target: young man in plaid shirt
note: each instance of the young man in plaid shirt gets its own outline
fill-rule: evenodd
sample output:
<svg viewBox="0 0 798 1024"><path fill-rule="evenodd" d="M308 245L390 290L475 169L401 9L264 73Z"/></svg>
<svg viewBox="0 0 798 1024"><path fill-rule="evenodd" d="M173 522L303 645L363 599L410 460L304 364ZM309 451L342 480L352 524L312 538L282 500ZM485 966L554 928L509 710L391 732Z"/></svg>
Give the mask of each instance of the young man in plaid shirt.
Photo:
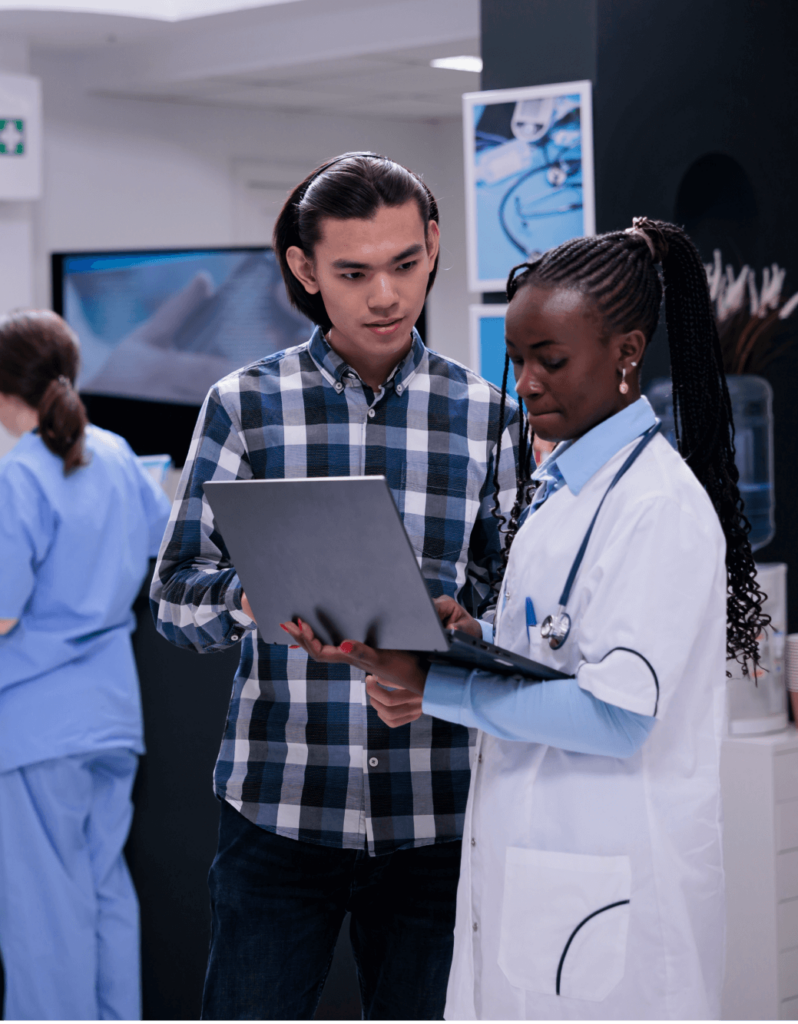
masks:
<svg viewBox="0 0 798 1024"><path fill-rule="evenodd" d="M374 154L347 154L319 168L291 193L275 227L275 245L291 301L318 325L307 343L255 362L214 385L202 409L158 563L151 595L158 628L169 641L205 653L241 643L242 652L215 774L216 793L222 801L219 847L210 875L213 929L203 1008L205 1019L311 1019L319 1000L343 917L351 910L351 934L366 1019L442 1019L451 954L462 828L470 775L469 731L420 714L420 698L407 694L407 724L391 731L367 703L363 673L348 666L316 663L298 648L264 643L203 493L207 480L362 475L386 476L432 596L452 596L475 611L488 603L501 565L501 537L494 507L506 514L516 497L515 455L519 428L517 411L511 409L497 467L500 392L469 369L426 349L413 327L436 274L439 240L437 205L423 181L403 167Z"/></svg>

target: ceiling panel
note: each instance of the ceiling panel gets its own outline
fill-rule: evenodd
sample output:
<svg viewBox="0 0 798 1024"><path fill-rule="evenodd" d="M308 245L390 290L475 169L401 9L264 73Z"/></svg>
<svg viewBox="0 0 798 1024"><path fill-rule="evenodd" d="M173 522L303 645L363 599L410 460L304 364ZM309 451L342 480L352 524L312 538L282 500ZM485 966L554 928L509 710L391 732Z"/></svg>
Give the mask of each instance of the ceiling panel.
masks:
<svg viewBox="0 0 798 1024"><path fill-rule="evenodd" d="M460 115L462 93L479 89L480 75L429 67L433 58L479 53L478 0L305 0L301 3L276 3L256 10L256 0L243 0L252 9L175 24L77 14L28 12L26 24L14 25L31 42L36 62L44 63L57 51L72 51L68 58L79 68L83 86L92 94L185 102L241 105L279 111L336 112L429 120ZM3 12L0 0L0 31L12 28L14 12ZM182 3L214 3L218 0L178 0Z"/></svg>
<svg viewBox="0 0 798 1024"><path fill-rule="evenodd" d="M342 60L316 61L308 64L255 71L240 75L222 76L185 82L158 91L159 96L192 97L206 101L260 107L265 109L299 111L329 111L427 119L456 116L460 114L462 93L478 89L480 78L478 74L429 67L432 57L450 56L462 53L478 54L478 39L465 39L446 46L422 47Z"/></svg>

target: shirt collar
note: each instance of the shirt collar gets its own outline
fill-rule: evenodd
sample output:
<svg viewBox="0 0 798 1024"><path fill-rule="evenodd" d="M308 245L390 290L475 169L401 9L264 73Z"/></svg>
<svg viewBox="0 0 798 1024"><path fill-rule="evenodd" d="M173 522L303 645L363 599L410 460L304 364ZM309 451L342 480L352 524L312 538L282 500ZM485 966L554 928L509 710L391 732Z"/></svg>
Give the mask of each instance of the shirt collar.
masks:
<svg viewBox="0 0 798 1024"><path fill-rule="evenodd" d="M356 373L331 347L321 328L317 325L311 337L308 350L312 358L324 375L330 378L332 384L342 382L347 372ZM400 385L404 389L419 367L426 353L425 347L417 331L413 327L411 348L405 357L394 369L385 383L392 381L395 386Z"/></svg>
<svg viewBox="0 0 798 1024"><path fill-rule="evenodd" d="M625 446L629 444L658 421L646 397L642 397L629 406L599 424L575 441L562 442L531 476L535 480L540 480L547 476L552 477L552 471L556 468L573 494L577 495L594 474Z"/></svg>

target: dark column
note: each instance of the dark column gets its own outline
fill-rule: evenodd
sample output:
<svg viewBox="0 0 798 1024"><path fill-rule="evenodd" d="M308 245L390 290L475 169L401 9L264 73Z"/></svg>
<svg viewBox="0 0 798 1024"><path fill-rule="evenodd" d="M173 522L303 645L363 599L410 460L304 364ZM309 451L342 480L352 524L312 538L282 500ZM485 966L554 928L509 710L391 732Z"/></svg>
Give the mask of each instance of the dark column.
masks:
<svg viewBox="0 0 798 1024"><path fill-rule="evenodd" d="M625 228L637 214L684 223L708 262L716 245L738 268L746 262L758 270L774 261L787 268L786 295L798 290L798 190L793 183L798 145L798 5L773 0L482 0L483 89L507 88L588 78L593 82L597 231ZM792 510L798 506L798 475L794 471L795 438L798 434L798 344L765 372L775 391L776 539L756 556L762 561L786 561L790 565L791 629L798 629L798 524ZM649 378L669 372L665 336L660 329L645 364ZM785 338L798 333L798 314L785 327Z"/></svg>
<svg viewBox="0 0 798 1024"><path fill-rule="evenodd" d="M168 644L155 630L148 603L149 581L136 604L138 626L133 639L140 678L147 752L141 761L134 791L135 812L126 854L141 905L143 1019L198 1020L210 937L210 910L206 877L216 851L219 810L212 777L240 652L238 645L221 653L203 655ZM319 1019L350 1019L361 1014L354 962L346 933L341 936L319 1009Z"/></svg>

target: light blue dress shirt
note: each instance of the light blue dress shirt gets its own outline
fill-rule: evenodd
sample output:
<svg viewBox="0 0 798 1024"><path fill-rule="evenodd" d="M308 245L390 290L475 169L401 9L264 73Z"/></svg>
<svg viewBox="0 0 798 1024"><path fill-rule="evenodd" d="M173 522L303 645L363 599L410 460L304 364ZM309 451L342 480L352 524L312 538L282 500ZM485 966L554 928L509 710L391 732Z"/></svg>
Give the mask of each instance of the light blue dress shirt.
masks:
<svg viewBox="0 0 798 1024"><path fill-rule="evenodd" d="M437 718L477 728L502 739L544 743L574 752L629 758L642 745L656 720L603 702L580 688L576 679L548 681L537 683L444 665L433 666L428 673L422 711ZM540 485L524 518L535 511L552 493L567 485L575 496L609 459L656 423L656 418L646 398L641 398L574 441L561 442L532 475ZM480 622L485 640L493 640L493 629L490 623ZM575 554L581 538L576 538L574 549Z"/></svg>
<svg viewBox="0 0 798 1024"><path fill-rule="evenodd" d="M130 637L135 621L131 609L148 569L149 558L156 555L168 519L170 502L139 464L125 440L109 432L90 426L85 437L89 464L65 477L62 460L49 451L37 433L25 434L0 464L0 618L20 620L0 641L0 772L56 757L118 747L144 752L138 682Z"/></svg>

